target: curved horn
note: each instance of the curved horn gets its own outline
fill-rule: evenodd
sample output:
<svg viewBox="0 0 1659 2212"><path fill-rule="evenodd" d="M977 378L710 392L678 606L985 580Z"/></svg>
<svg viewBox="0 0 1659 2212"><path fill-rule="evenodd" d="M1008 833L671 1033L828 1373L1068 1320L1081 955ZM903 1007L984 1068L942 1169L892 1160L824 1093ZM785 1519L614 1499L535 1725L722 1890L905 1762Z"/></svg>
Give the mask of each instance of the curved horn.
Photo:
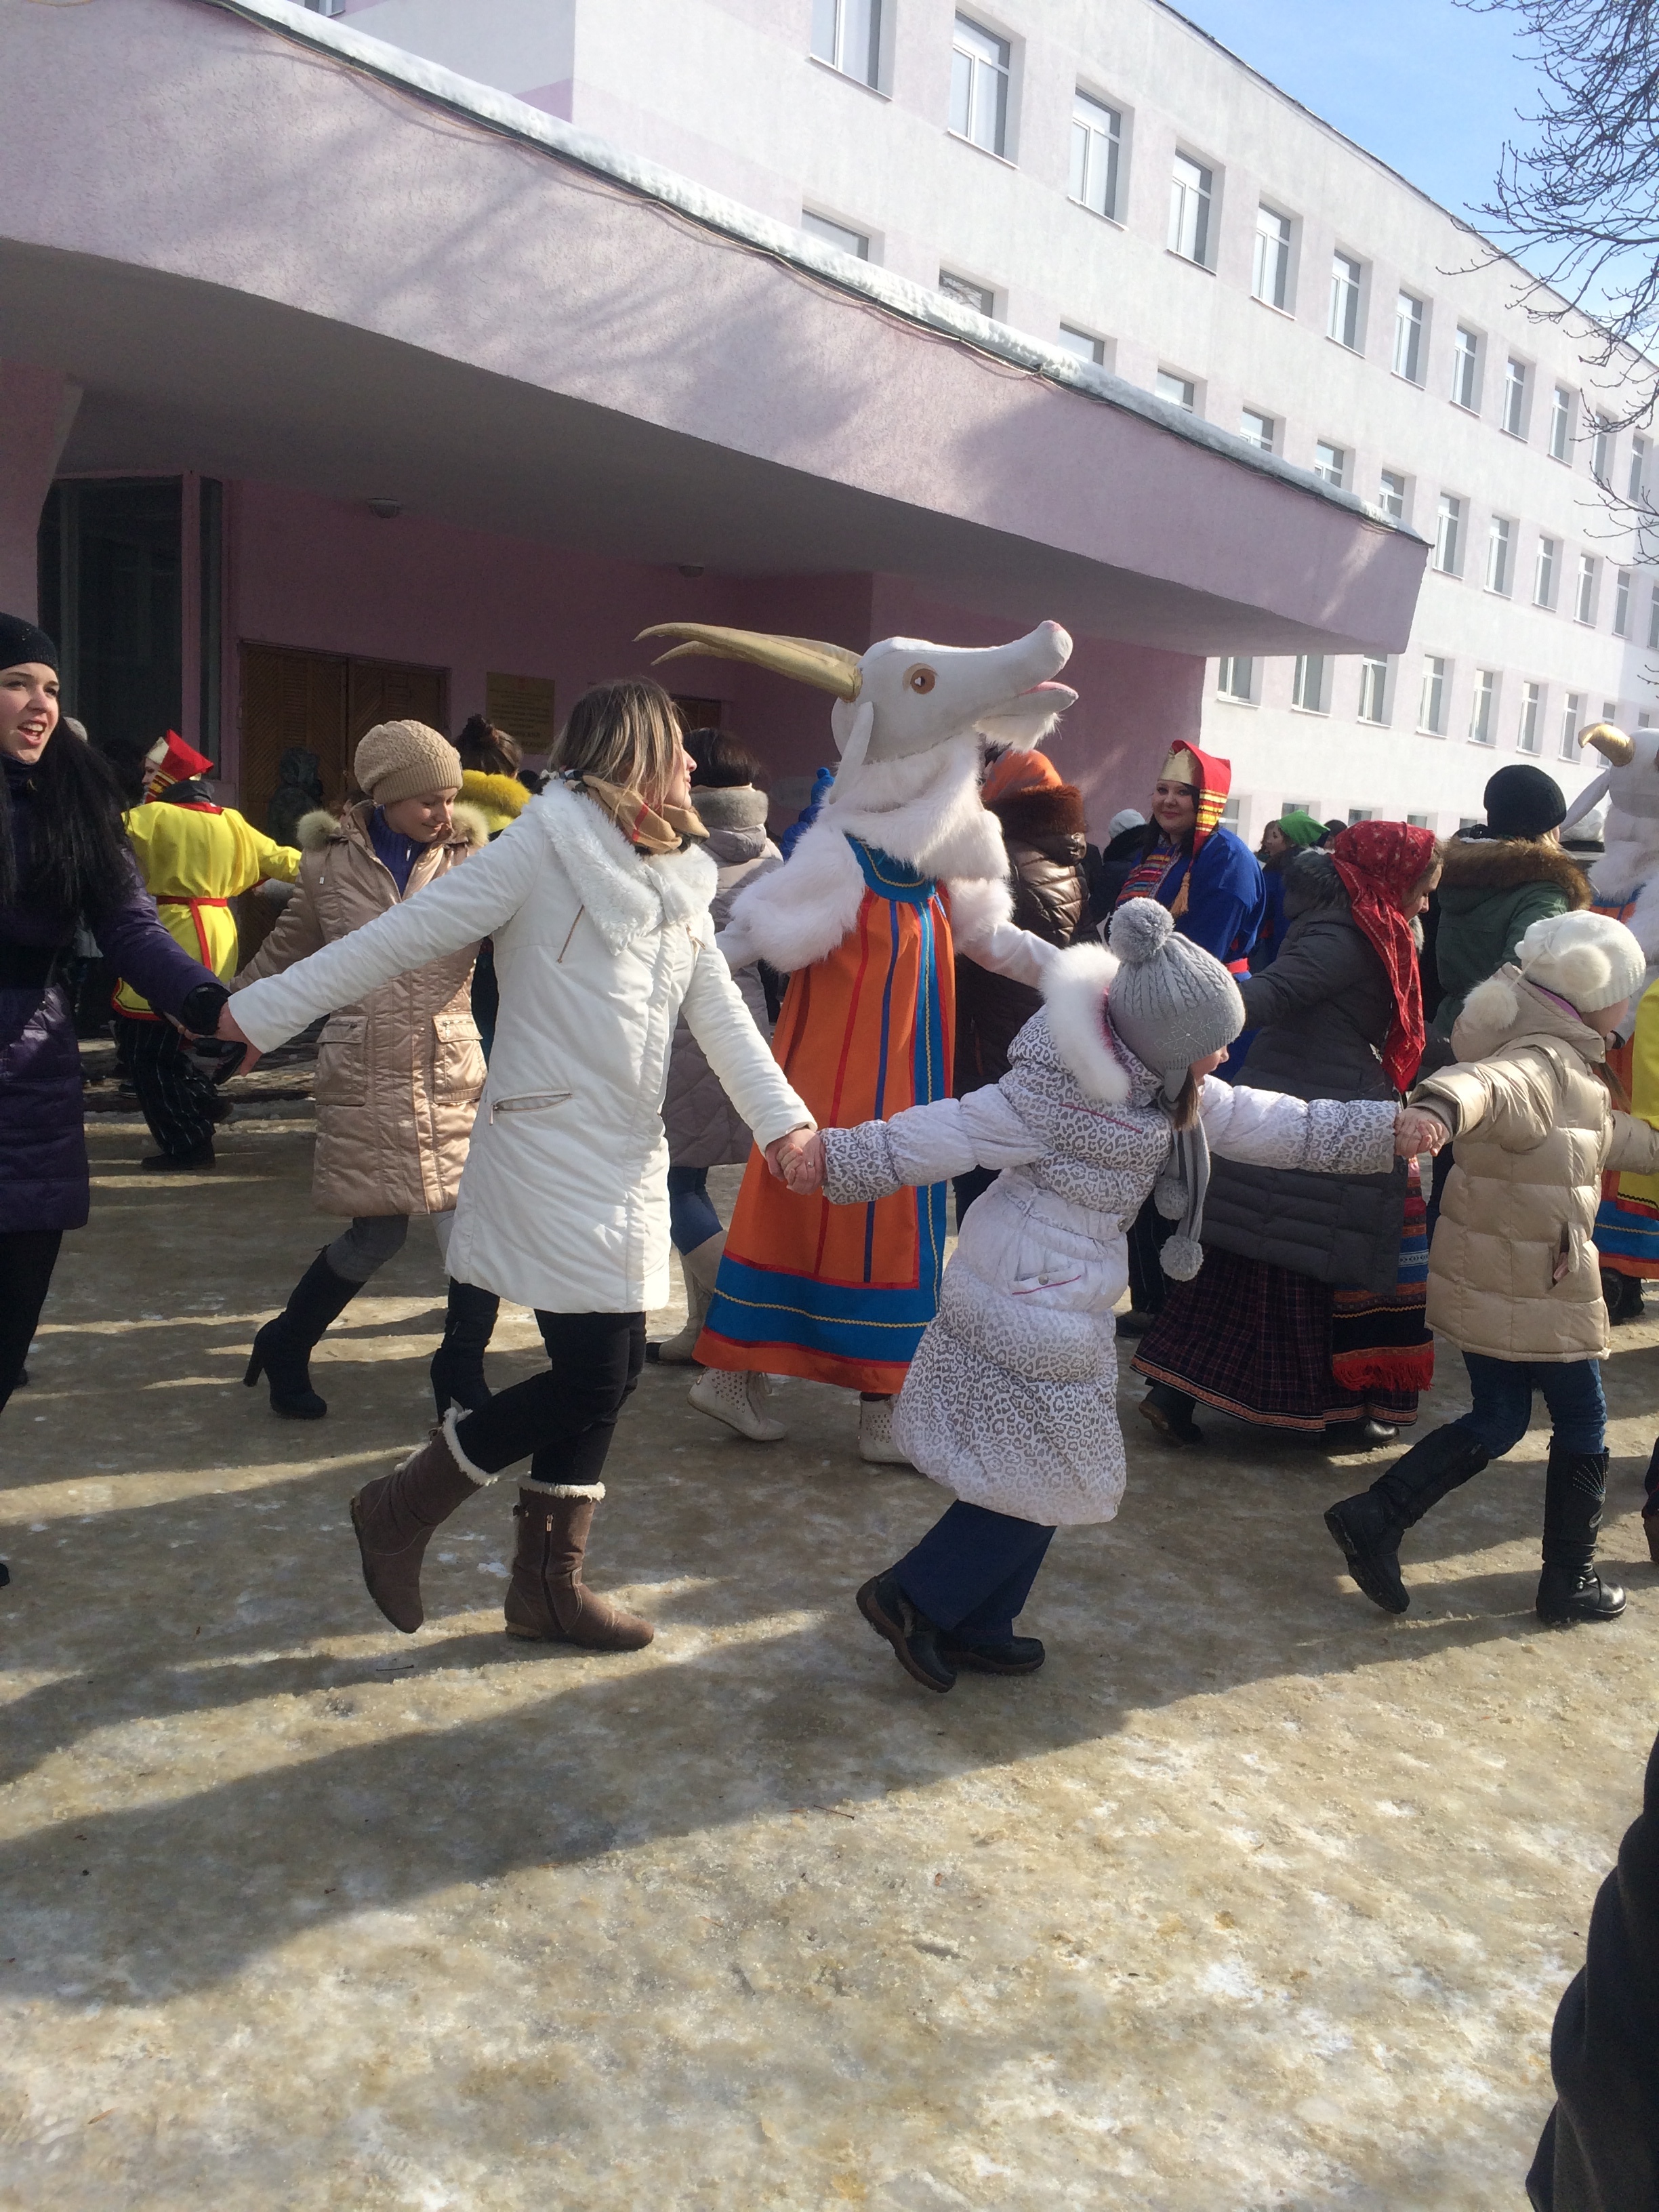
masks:
<svg viewBox="0 0 1659 2212"><path fill-rule="evenodd" d="M1613 725L1604 721L1581 729L1577 741L1581 747L1588 745L1598 751L1615 768L1630 765L1635 757L1635 745L1630 736Z"/></svg>
<svg viewBox="0 0 1659 2212"><path fill-rule="evenodd" d="M748 663L811 684L849 702L858 699L860 682L859 656L846 648L821 641L695 623L670 623L650 627L638 634L639 640L670 636L683 641L656 659L654 665L687 655L705 654Z"/></svg>

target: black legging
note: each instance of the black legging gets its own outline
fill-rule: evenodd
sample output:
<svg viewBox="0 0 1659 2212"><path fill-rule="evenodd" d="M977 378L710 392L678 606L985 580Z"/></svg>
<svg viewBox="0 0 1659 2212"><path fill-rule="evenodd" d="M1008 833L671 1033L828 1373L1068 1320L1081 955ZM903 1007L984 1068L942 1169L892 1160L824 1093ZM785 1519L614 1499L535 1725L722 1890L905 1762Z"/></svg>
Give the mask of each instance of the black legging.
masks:
<svg viewBox="0 0 1659 2212"><path fill-rule="evenodd" d="M0 1232L0 1408L5 1406L22 1371L58 1259L63 1234L61 1230Z"/></svg>
<svg viewBox="0 0 1659 2212"><path fill-rule="evenodd" d="M549 1369L495 1395L488 1404L459 1421L454 1434L471 1465L491 1475L530 1455L529 1480L542 1485L591 1485L601 1473L623 1404L634 1389L646 1358L644 1313L554 1314L538 1310L535 1316L549 1356Z"/></svg>

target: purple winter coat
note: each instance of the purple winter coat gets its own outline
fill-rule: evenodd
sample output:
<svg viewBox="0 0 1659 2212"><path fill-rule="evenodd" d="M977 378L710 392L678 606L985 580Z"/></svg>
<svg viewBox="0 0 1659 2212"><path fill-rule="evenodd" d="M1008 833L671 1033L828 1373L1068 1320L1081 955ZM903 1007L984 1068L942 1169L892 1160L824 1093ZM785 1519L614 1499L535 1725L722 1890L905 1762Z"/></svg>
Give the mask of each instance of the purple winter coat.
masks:
<svg viewBox="0 0 1659 2212"><path fill-rule="evenodd" d="M82 1069L69 992L55 981L48 987L0 983L0 1233L71 1229L85 1225L89 1212L89 1177L84 1133ZM103 915L88 921L101 951L158 1011L181 1016L186 999L205 984L217 1004L228 995L210 970L187 956L161 924L134 866L125 890ZM0 908L0 963L33 949L46 955L70 943L76 920L21 905ZM9 759L6 768L20 882L27 872L33 789ZM205 1018L204 1003L191 1011Z"/></svg>

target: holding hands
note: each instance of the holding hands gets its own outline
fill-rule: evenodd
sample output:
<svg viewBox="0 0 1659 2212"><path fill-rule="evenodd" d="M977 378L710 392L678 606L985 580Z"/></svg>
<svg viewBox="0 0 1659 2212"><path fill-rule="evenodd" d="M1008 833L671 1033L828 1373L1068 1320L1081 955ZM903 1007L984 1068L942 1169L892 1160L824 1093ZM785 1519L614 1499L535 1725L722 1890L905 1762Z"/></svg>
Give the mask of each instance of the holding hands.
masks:
<svg viewBox="0 0 1659 2212"><path fill-rule="evenodd" d="M1395 1142L1395 1156L1404 1158L1413 1158L1423 1153L1436 1154L1449 1139L1451 1132L1439 1116L1425 1108L1407 1106L1401 1108L1396 1121Z"/></svg>
<svg viewBox="0 0 1659 2212"><path fill-rule="evenodd" d="M763 1154L771 1174L786 1183L791 1190L810 1193L820 1187L823 1173L823 1148L815 1125L808 1122L792 1131L767 1146ZM810 1154L816 1158L817 1164L814 1178L804 1182L799 1180L801 1160Z"/></svg>

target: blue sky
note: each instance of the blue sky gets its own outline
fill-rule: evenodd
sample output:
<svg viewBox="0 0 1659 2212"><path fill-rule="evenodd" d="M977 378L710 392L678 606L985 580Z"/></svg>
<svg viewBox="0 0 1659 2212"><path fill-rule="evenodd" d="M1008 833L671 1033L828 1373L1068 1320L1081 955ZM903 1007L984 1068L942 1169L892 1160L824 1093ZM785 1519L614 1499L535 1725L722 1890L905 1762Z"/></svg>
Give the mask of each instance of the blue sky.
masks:
<svg viewBox="0 0 1659 2212"><path fill-rule="evenodd" d="M1172 0L1177 9L1255 69L1455 212L1463 215L1488 198L1503 143L1528 135L1516 115L1535 108L1537 80L1533 69L1516 58L1516 21L1510 14L1473 14L1444 0Z"/></svg>

